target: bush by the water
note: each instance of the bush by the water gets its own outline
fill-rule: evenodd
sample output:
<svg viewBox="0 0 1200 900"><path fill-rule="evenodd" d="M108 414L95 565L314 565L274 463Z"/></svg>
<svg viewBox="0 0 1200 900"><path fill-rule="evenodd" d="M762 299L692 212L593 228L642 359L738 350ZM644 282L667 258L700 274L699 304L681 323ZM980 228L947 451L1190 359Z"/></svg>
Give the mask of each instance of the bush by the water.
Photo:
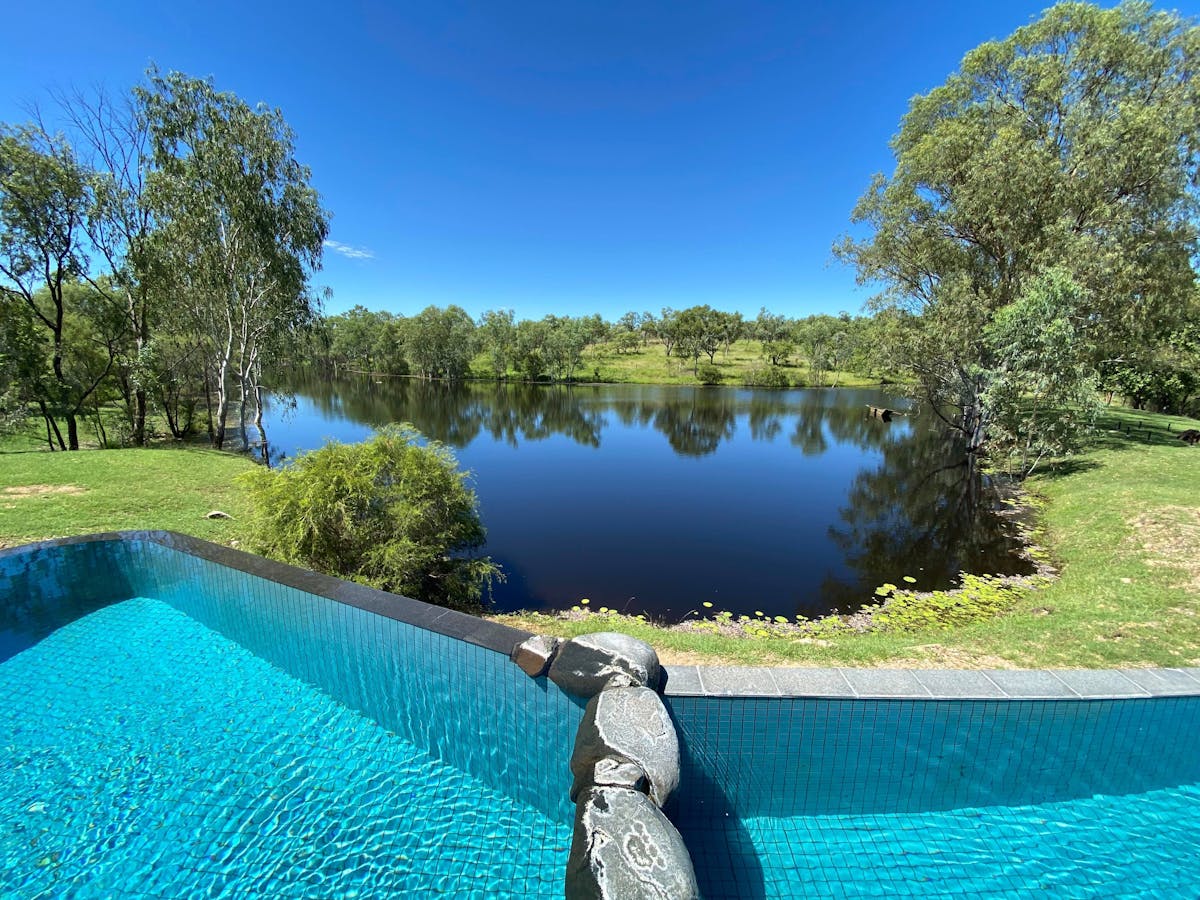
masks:
<svg viewBox="0 0 1200 900"><path fill-rule="evenodd" d="M777 365L755 365L746 373L745 382L748 386L766 388L781 389L789 387L790 383L787 373Z"/></svg>
<svg viewBox="0 0 1200 900"><path fill-rule="evenodd" d="M501 573L489 557L478 555L487 537L479 517L477 499L451 451L439 442L427 441L410 424L384 428L371 440L357 444L328 443L320 449L300 455L290 466L277 470L258 469L243 476L255 508L251 547L267 556L437 604L459 608L480 608L484 592Z"/></svg>

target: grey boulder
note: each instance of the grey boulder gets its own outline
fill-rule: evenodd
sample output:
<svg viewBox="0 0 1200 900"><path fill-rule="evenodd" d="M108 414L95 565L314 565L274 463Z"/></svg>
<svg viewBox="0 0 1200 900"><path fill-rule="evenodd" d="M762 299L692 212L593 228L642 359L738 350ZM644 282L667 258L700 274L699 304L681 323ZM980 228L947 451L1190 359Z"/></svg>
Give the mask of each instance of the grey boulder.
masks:
<svg viewBox="0 0 1200 900"><path fill-rule="evenodd" d="M584 766L574 779L570 794L571 801L575 802L583 791L596 786L619 787L644 793L649 793L649 783L646 775L639 764L620 757L604 757L591 766Z"/></svg>
<svg viewBox="0 0 1200 900"><path fill-rule="evenodd" d="M534 635L516 645L510 655L512 660L531 677L538 677L546 672L557 649L561 643L560 638L540 635Z"/></svg>
<svg viewBox="0 0 1200 900"><path fill-rule="evenodd" d="M627 760L635 764L645 773L650 799L661 807L679 784L680 764L678 739L671 719L660 697L652 690L642 687L605 689L589 701L577 732L570 765L576 780L573 795L590 783L596 783L595 768L606 759Z"/></svg>
<svg viewBox="0 0 1200 900"><path fill-rule="evenodd" d="M679 833L665 816L644 794L614 787L590 788L581 796L577 805L571 849L567 865L565 895L568 900L593 900L691 900L700 896L690 857Z"/></svg>
<svg viewBox="0 0 1200 900"><path fill-rule="evenodd" d="M566 642L558 650L550 667L549 678L567 693L583 697L591 697L608 687L645 686L656 690L660 681L661 671L657 655L653 648L644 642L623 634L602 632L576 637Z"/></svg>

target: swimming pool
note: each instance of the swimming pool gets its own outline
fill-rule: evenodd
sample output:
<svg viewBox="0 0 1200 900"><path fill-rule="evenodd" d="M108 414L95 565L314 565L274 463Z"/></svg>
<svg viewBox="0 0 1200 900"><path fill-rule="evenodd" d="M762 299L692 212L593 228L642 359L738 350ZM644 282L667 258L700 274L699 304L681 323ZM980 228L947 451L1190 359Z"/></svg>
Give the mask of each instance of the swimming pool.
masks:
<svg viewBox="0 0 1200 900"><path fill-rule="evenodd" d="M1181 671L1130 673L1145 683L1153 675L1161 682L1147 691L1119 673L803 673L809 683L798 691L781 682L796 671L779 670L780 685L762 688L769 671L732 670L731 684L744 690L751 675L763 690L773 695L725 696L685 685L666 698L681 739L684 766L681 788L668 812L679 823L705 897L1200 897L1200 681Z"/></svg>
<svg viewBox="0 0 1200 900"><path fill-rule="evenodd" d="M509 648L523 634L419 604L397 610L463 634L462 640L220 564L148 538L60 545L0 557L4 661L0 669L0 897L112 897L559 896L571 836L570 775L564 760L582 712L579 705L549 683L529 679L489 643ZM338 588L366 603L379 601L376 593L348 585ZM292 571L318 588L332 581ZM222 550L182 541L189 549Z"/></svg>
<svg viewBox="0 0 1200 900"><path fill-rule="evenodd" d="M543 678L529 679L506 656L526 633L269 562L179 535L136 533L53 542L0 553L0 895L30 897L184 896L560 896L571 837L569 756L583 706ZM684 835L705 897L959 896L1002 897L1200 896L1200 670L1129 673L892 673L668 667L667 702L682 748L682 781L666 810Z"/></svg>

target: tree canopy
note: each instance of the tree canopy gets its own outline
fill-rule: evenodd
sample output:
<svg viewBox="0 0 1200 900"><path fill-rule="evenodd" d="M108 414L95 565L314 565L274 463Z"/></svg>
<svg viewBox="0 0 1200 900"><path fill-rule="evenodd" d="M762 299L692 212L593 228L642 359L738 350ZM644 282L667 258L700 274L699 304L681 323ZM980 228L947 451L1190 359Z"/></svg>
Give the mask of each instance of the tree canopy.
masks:
<svg viewBox="0 0 1200 900"><path fill-rule="evenodd" d="M1140 344L1160 340L1196 301L1194 261L1197 249L1197 152L1200 148L1200 89L1194 76L1200 63L1200 29L1173 13L1154 11L1147 2L1129 2L1108 10L1087 3L1061 3L1005 40L986 43L970 52L944 84L913 100L892 143L897 165L891 177L877 176L851 216L870 236L842 241L837 252L857 267L860 282L883 285L874 306L910 312L901 361L921 385L921 394L967 434L972 448L982 447L994 412L984 400L999 361L980 336L1001 310L1020 300L1031 281L1054 269L1078 286L1077 347L1092 366L1121 357Z"/></svg>
<svg viewBox="0 0 1200 900"><path fill-rule="evenodd" d="M144 443L147 406L156 399L173 428L188 429L199 397L206 398L213 444L223 446L232 390L237 390L243 434L248 408L257 409L262 365L315 320L318 310L308 280L319 267L328 219L306 169L295 159L292 134L278 109L252 108L235 95L216 91L211 81L153 69L122 105L101 93L92 101L80 95L59 98L65 132L52 131L43 119L20 126L0 125L0 307L4 313L6 345L0 363L0 395L7 410L34 403L42 415L52 448L78 449L78 416L116 398L123 402L133 443Z"/></svg>

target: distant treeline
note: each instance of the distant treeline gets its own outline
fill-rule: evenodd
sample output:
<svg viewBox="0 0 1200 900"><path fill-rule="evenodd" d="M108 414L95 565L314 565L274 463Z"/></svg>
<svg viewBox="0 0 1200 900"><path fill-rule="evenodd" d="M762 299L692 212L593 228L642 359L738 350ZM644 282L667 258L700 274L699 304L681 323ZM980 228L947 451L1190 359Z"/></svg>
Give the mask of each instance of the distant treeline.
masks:
<svg viewBox="0 0 1200 900"><path fill-rule="evenodd" d="M512 310L488 310L476 321L465 310L453 305L443 309L431 306L410 318L356 306L348 312L323 318L314 328L311 353L333 372L353 371L454 380L483 377L506 380L566 382L591 379L584 358L588 352L621 357L658 352L685 362L699 382L719 379L714 370L719 354L727 355L737 342L750 342L759 362L746 368L744 381L761 386L786 386L791 382L781 369L803 363L819 384L843 371L875 376L887 370L887 360L879 353L878 317L851 316L847 313L790 318L762 309L754 319L701 304L680 310L665 307L658 313L629 311L612 323L598 314L576 317L549 315L540 319L517 319Z"/></svg>

